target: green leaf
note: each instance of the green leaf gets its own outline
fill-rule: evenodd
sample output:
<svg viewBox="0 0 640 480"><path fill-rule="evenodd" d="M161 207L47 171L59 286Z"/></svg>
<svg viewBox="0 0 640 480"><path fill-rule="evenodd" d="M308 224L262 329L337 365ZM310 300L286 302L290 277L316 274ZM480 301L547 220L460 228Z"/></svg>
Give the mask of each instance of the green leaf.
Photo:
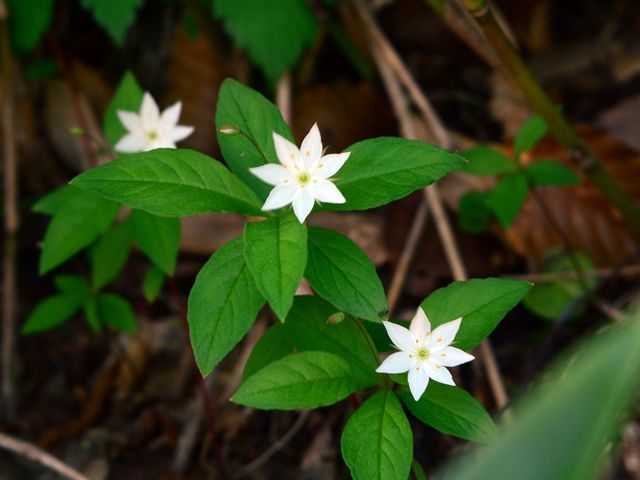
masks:
<svg viewBox="0 0 640 480"><path fill-rule="evenodd" d="M90 329L95 333L99 333L102 328L102 324L98 314L96 298L91 296L85 303L83 308L87 323Z"/></svg>
<svg viewBox="0 0 640 480"><path fill-rule="evenodd" d="M131 224L133 236L137 244L150 260L162 270L166 275L173 275L179 250L179 244L181 232L181 223L179 219L154 215L141 210L133 210L131 217Z"/></svg>
<svg viewBox="0 0 640 480"><path fill-rule="evenodd" d="M131 229L130 222L128 219L119 223L101 237L91 250L90 254L92 277L92 285L95 290L99 290L116 278L126 263L131 249Z"/></svg>
<svg viewBox="0 0 640 480"><path fill-rule="evenodd" d="M317 227L309 229L308 258L305 276L314 290L322 297L340 310L357 317L379 322L387 317L388 307L383 287L374 266L366 255L355 243L345 236L335 231Z"/></svg>
<svg viewBox="0 0 640 480"><path fill-rule="evenodd" d="M236 238L219 249L201 269L190 292L188 304L188 315L191 342L197 364L203 376L207 376L244 336L250 328L264 303L244 259L244 246L241 238Z"/></svg>
<svg viewBox="0 0 640 480"><path fill-rule="evenodd" d="M470 191L459 199L459 211L458 222L461 228L466 231L471 233L478 234L486 230L489 226L493 217L493 211L488 203L489 195L485 192Z"/></svg>
<svg viewBox="0 0 640 480"><path fill-rule="evenodd" d="M455 282L444 288L438 289L422 302L421 306L428 317L433 328L450 321L462 317L460 328L454 342L455 346L463 350L469 350L477 345L494 330L497 325L512 308L518 304L531 288L531 283L523 281L494 278L486 278Z"/></svg>
<svg viewBox="0 0 640 480"><path fill-rule="evenodd" d="M413 456L413 438L410 426L399 400L393 391L385 390L377 393L371 397L352 414L345 427L341 442L342 454L354 480L405 480L409 478Z"/></svg>
<svg viewBox="0 0 640 480"><path fill-rule="evenodd" d="M107 325L119 331L132 334L137 333L137 325L135 315L128 301L121 296L111 293L100 293L96 299L97 311L101 324Z"/></svg>
<svg viewBox="0 0 640 480"><path fill-rule="evenodd" d="M47 210L55 210L53 217L46 231L41 252L39 269L41 275L53 269L95 241L98 236L105 232L117 215L120 208L118 204L88 191L84 191L75 187L56 192L56 197L48 197L44 205ZM41 203L40 207L44 208Z"/></svg>
<svg viewBox="0 0 640 480"><path fill-rule="evenodd" d="M261 203L251 191L219 162L203 154L187 149L156 149L151 151L131 154L82 173L71 182L76 186L93 191L103 196L156 215L172 217L179 217L208 212L234 212L246 215L263 215L260 209Z"/></svg>
<svg viewBox="0 0 640 480"><path fill-rule="evenodd" d="M225 29L238 45L247 50L250 57L261 69L270 82L274 83L284 72L292 68L301 57L304 50L314 40L317 27L317 21L309 5L303 0L281 0L264 5L263 0L244 0L240 2L233 0L213 0L213 6L216 17L223 20Z"/></svg>
<svg viewBox="0 0 640 480"><path fill-rule="evenodd" d="M437 477L438 479L475 480L538 480L542 479L591 480L598 478L614 478L615 474L602 469L604 462L611 468L611 445L618 442L623 423L631 413L640 389L640 348L640 325L637 314L606 334L596 334L589 343L565 358L561 368L556 368L549 381L523 396L523 401L514 407L513 420L501 430L499 435L489 446L470 452Z"/></svg>
<svg viewBox="0 0 640 480"><path fill-rule="evenodd" d="M260 409L279 409L283 410L316 408L333 404L345 398L352 393L376 385L378 377L373 370L364 369L356 364L351 364L340 356L326 352L308 351L291 355L275 361L259 370L242 384L231 400L240 404Z"/></svg>
<svg viewBox="0 0 640 480"><path fill-rule="evenodd" d="M28 317L22 327L21 331L24 335L37 333L55 328L71 318L82 306L83 300L75 293L62 293L48 297L37 305Z"/></svg>
<svg viewBox="0 0 640 480"><path fill-rule="evenodd" d="M514 149L517 157L519 156L524 152L531 149L540 142L548 132L548 128L542 117L535 115L524 123L517 133L514 144Z"/></svg>
<svg viewBox="0 0 640 480"><path fill-rule="evenodd" d="M261 222L253 222L245 224L244 235L245 258L260 293L267 301L278 318L283 322L292 304L294 294L301 281L307 261L307 228L297 220L293 213L289 213Z"/></svg>
<svg viewBox="0 0 640 480"><path fill-rule="evenodd" d="M415 477L415 480L427 480L427 477L423 467L422 466L418 461L414 458L412 462L411 469L412 472Z"/></svg>
<svg viewBox="0 0 640 480"><path fill-rule="evenodd" d="M66 184L51 192L38 200L33 207L33 211L39 213L49 215L53 215L64 207L67 203L71 204L82 201L87 196L84 190L78 188L72 185Z"/></svg>
<svg viewBox="0 0 640 480"><path fill-rule="evenodd" d="M93 17L97 24L107 31L107 32L117 45L122 45L129 29L135 20L138 11L142 5L144 0L80 0L81 5L92 12Z"/></svg>
<svg viewBox="0 0 640 480"><path fill-rule="evenodd" d="M463 166L462 171L475 175L500 175L508 173L513 173L519 170L515 161L490 147L484 146L478 146L460 153L469 163Z"/></svg>
<svg viewBox="0 0 640 480"><path fill-rule="evenodd" d="M150 303L154 302L156 300L162 289L164 282L165 275L163 271L155 265L152 264L145 274L143 281L143 292L146 300Z"/></svg>
<svg viewBox="0 0 640 480"><path fill-rule="evenodd" d="M573 186L581 184L580 178L567 167L553 159L542 159L530 164L524 170L525 175L534 186Z"/></svg>
<svg viewBox="0 0 640 480"><path fill-rule="evenodd" d="M139 112L142 103L144 92L134 76L131 72L127 71L123 76L117 89L106 111L104 118L104 124L103 128L105 137L110 146L114 147L117 143L128 131L121 122L117 114L118 110L135 112Z"/></svg>
<svg viewBox="0 0 640 480"><path fill-rule="evenodd" d="M269 364L286 356L293 352L295 347L287 335L285 327L287 323L283 324L279 323L266 330L254 347L248 359L243 372L243 381L250 377Z"/></svg>
<svg viewBox="0 0 640 480"><path fill-rule="evenodd" d="M466 439L484 443L488 442L496 436L496 427L490 416L479 401L464 390L458 387L450 386L431 381L425 393L417 403L407 388L400 388L398 394L411 413L424 423L444 433Z"/></svg>
<svg viewBox="0 0 640 480"><path fill-rule="evenodd" d="M55 277L54 282L56 286L62 293L78 295L83 300L89 297L90 291L89 285L84 278L74 275L62 275Z"/></svg>
<svg viewBox="0 0 640 480"><path fill-rule="evenodd" d="M284 324L277 324L268 329L255 346L245 368L243 378L247 378L266 365L295 351L322 351L338 355L350 362L358 363L361 367L373 370L378 366L379 361L377 352L374 347L370 346L367 339L368 335L361 324L355 318L347 317L339 324L328 324L327 319L336 312L336 308L316 296L296 296L291 309Z"/></svg>
<svg viewBox="0 0 640 480"><path fill-rule="evenodd" d="M463 166L466 162L463 158L438 147L418 141L394 137L380 137L359 142L347 148L344 152L351 152L348 160L335 176L335 184L347 200L345 204L328 204L323 207L330 210L364 210L384 205L390 202L404 197L416 190L429 185L449 173Z"/></svg>
<svg viewBox="0 0 640 480"><path fill-rule="evenodd" d="M509 228L517 216L526 198L528 191L527 179L523 173L516 173L501 179L488 196L487 203L505 229Z"/></svg>
<svg viewBox="0 0 640 480"><path fill-rule="evenodd" d="M40 41L43 35L50 27L53 15L55 0L8 0L6 6L9 12L8 18L10 41L11 48L20 53L26 53L32 50Z"/></svg>
<svg viewBox="0 0 640 480"><path fill-rule="evenodd" d="M243 134L228 135L218 132L217 139L226 162L234 173L257 193L261 199L265 199L272 188L249 172L249 168L260 166L268 162L279 163L275 150L273 139L273 131L292 141L296 142L278 108L258 92L232 79L226 79L220 88L216 114L216 128L231 125L238 128Z"/></svg>
<svg viewBox="0 0 640 480"><path fill-rule="evenodd" d="M585 294L585 290L589 290L595 285L596 279L585 280L584 288L578 280L574 280L547 282L542 282L535 285L524 299L523 304L530 310L543 318L553 321L558 320L573 303L576 299ZM579 266L582 271L588 271L594 268L592 262L584 255L574 253L574 261L566 254L554 260L543 273L550 273L575 272L574 262ZM572 314L574 318L582 313L579 309Z"/></svg>

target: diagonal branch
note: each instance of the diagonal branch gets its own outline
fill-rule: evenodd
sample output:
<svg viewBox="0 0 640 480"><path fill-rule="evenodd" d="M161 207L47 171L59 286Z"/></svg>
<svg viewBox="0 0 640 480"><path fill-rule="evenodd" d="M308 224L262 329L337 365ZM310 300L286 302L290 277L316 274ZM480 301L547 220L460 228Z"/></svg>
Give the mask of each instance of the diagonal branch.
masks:
<svg viewBox="0 0 640 480"><path fill-rule="evenodd" d="M425 95L422 92L397 53L377 25L363 0L352 0L369 36L374 59L387 90L399 121L403 136L414 139L419 137L415 121L402 87L406 88L412 100L418 107L438 144L446 149L451 143L449 134ZM459 281L468 279L464 263L449 221L447 217L436 185L434 184L424 190L427 203L432 214L454 279ZM485 341L479 346L481 359L486 371L497 406L504 409L509 400L489 339ZM417 216L414 220L414 225L421 220Z"/></svg>

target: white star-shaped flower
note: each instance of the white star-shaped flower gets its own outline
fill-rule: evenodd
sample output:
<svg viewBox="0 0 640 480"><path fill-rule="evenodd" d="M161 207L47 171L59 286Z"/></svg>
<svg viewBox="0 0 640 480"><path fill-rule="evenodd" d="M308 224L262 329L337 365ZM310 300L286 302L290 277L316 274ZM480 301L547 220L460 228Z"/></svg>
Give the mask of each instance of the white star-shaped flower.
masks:
<svg viewBox="0 0 640 480"><path fill-rule="evenodd" d="M280 164L266 164L249 170L263 181L274 186L262 208L265 211L278 209L292 203L294 212L299 221L303 223L312 210L316 201L337 204L345 203L345 198L333 183L330 177L339 171L349 157L349 152L335 154L323 155L323 148L320 134L317 124L314 124L310 131L304 139L300 149L287 139L274 132L273 138L278 159Z"/></svg>
<svg viewBox="0 0 640 480"><path fill-rule="evenodd" d="M445 323L437 327L432 332L430 323L424 311L419 307L408 329L399 325L389 322L383 322L389 336L395 346L400 350L388 356L381 364L376 371L380 373L394 374L408 372L408 380L410 391L417 402L426 389L430 378L438 382L449 385L455 385L450 372L444 367L453 367L472 361L475 357L451 345L458 331L462 318Z"/></svg>
<svg viewBox="0 0 640 480"><path fill-rule="evenodd" d="M118 110L117 114L124 127L128 130L127 134L121 138L114 147L116 151L124 153L133 153L151 150L157 148L176 148L176 142L183 140L193 132L194 127L177 125L181 111L181 102L177 102L160 113L158 106L150 94L145 92L141 106L140 113Z"/></svg>

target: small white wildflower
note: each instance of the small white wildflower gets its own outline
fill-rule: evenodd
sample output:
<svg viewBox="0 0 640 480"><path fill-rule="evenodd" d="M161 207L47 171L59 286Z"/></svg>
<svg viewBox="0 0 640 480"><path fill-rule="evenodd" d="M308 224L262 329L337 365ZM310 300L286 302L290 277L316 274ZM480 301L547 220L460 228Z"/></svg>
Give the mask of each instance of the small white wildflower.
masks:
<svg viewBox="0 0 640 480"><path fill-rule="evenodd" d="M457 348L450 346L458 331L462 318L445 323L437 327L432 332L430 323L424 311L419 307L408 329L402 326L389 322L383 322L389 336L393 343L400 351L392 354L383 361L376 371L380 373L394 374L408 372L408 380L410 391L417 402L426 389L430 378L438 382L449 385L455 385L450 372L444 367L453 367L472 361L475 357Z"/></svg>
<svg viewBox="0 0 640 480"><path fill-rule="evenodd" d="M157 148L176 148L176 142L183 140L193 132L194 127L177 125L181 111L181 102L177 102L160 113L158 106L150 94L145 92L141 106L140 113L118 110L117 114L124 127L128 130L127 134L121 138L114 147L116 151L124 153L133 153L151 150Z"/></svg>
<svg viewBox="0 0 640 480"><path fill-rule="evenodd" d="M274 132L273 138L278 159L281 164L266 164L249 170L263 181L274 186L262 208L265 211L278 209L292 203L294 212L300 223L302 224L313 208L315 201L338 204L345 203L345 198L333 183L330 177L339 171L349 157L349 152L335 154L323 155L323 148L320 134L317 124L314 124L310 131L304 139L300 149L290 141Z"/></svg>

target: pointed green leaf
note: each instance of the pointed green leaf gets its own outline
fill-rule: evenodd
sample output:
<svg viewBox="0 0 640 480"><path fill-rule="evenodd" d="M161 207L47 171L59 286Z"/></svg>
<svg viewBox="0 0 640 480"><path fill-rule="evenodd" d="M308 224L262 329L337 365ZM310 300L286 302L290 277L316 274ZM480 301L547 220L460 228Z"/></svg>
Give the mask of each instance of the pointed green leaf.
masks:
<svg viewBox="0 0 640 480"><path fill-rule="evenodd" d="M188 315L191 342L197 364L203 376L208 375L245 335L252 325L264 302L257 288L245 261L243 240L237 237L219 249L201 269L190 292L188 304Z"/></svg>
<svg viewBox="0 0 640 480"><path fill-rule="evenodd" d="M531 283L523 281L492 278L455 282L444 288L438 289L422 302L421 306L431 322L432 328L452 320L462 317L461 325L454 342L455 346L463 350L469 350L477 345L494 330L497 325L511 309L519 303L532 287Z"/></svg>
<svg viewBox="0 0 640 480"><path fill-rule="evenodd" d="M414 191L429 185L449 173L463 166L466 162L463 158L438 147L418 141L392 137L381 137L360 142L348 147L344 152L351 152L348 160L335 176L335 183L346 199L346 204L326 204L323 208L331 210L364 210L384 205L392 201L405 197Z"/></svg>
<svg viewBox="0 0 640 480"><path fill-rule="evenodd" d="M351 364L340 356L324 352L308 351L287 356L272 363L259 370L245 381L234 395L231 400L243 405L261 409L280 409L284 410L316 408L333 404L345 398L352 393L376 385L378 378L374 371L365 369L356 364Z"/></svg>
<svg viewBox="0 0 640 480"><path fill-rule="evenodd" d="M524 174L520 173L516 173L501 179L488 196L487 203L505 229L509 228L519 213L526 199L528 188L527 180Z"/></svg>
<svg viewBox="0 0 640 480"><path fill-rule="evenodd" d="M286 324L279 323L266 330L254 347L243 371L243 382L260 370L275 361L287 356L293 352L295 347L287 336L285 328Z"/></svg>
<svg viewBox="0 0 640 480"><path fill-rule="evenodd" d="M256 192L262 199L266 198L272 187L251 174L248 169L268 163L279 163L277 157L273 140L273 131L290 140L295 141L278 108L261 94L237 81L230 79L226 79L220 88L216 114L216 127L232 126L237 128L243 133L234 135L228 135L218 132L217 138L225 160L233 172Z"/></svg>
<svg viewBox="0 0 640 480"><path fill-rule="evenodd" d="M536 114L524 123L517 133L514 144L514 149L517 157L524 152L531 149L541 141L547 133L548 129L547 125L541 117Z"/></svg>
<svg viewBox="0 0 640 480"><path fill-rule="evenodd" d="M435 478L441 479L472 480L530 480L551 479L574 480L594 480L598 478L615 478L615 473L603 469L604 464L611 467L611 445L618 442L623 423L631 413L640 391L640 348L640 325L637 314L632 318L627 319L622 326L596 335L578 351L566 356L561 368L556 368L550 380L523 395L522 402L514 407L512 421L501 429L500 434L489 446L470 452Z"/></svg>
<svg viewBox="0 0 640 480"><path fill-rule="evenodd" d="M8 16L8 22L11 48L20 53L26 53L32 50L39 42L43 35L50 27L53 15L55 0L8 0L6 7L10 13Z"/></svg>
<svg viewBox="0 0 640 480"><path fill-rule="evenodd" d="M475 175L500 175L508 173L513 173L518 171L518 166L514 160L506 156L494 149L486 146L478 146L460 153L469 163L463 166L462 171Z"/></svg>
<svg viewBox="0 0 640 480"><path fill-rule="evenodd" d="M101 293L96 300L97 313L101 324L110 326L115 329L122 332L133 334L137 333L137 325L135 315L132 308L127 300L120 296L112 293Z"/></svg>
<svg viewBox="0 0 640 480"><path fill-rule="evenodd" d="M580 178L567 167L553 159L542 159L530 164L524 169L524 173L532 184L538 186L573 186L581 184Z"/></svg>
<svg viewBox="0 0 640 480"><path fill-rule="evenodd" d="M126 263L131 249L131 233L130 222L128 219L121 222L104 234L92 248L90 254L92 278L92 285L95 290L99 290L116 278Z"/></svg>
<svg viewBox="0 0 640 480"><path fill-rule="evenodd" d="M105 137L110 146L114 147L117 143L128 131L121 122L117 114L118 110L134 112L139 112L142 103L144 92L134 76L131 72L125 72L107 109L104 118L104 123L103 128Z"/></svg>
<svg viewBox="0 0 640 480"><path fill-rule="evenodd" d="M485 192L471 191L460 198L459 207L458 223L462 229L468 232L476 234L481 233L488 228L493 218L493 211L488 202L489 195Z"/></svg>
<svg viewBox="0 0 640 480"><path fill-rule="evenodd" d="M94 19L110 36L116 44L122 45L129 29L135 20L138 11L143 4L143 0L80 0L81 5L85 8L91 11Z"/></svg>
<svg viewBox="0 0 640 480"><path fill-rule="evenodd" d="M146 300L150 303L154 302L157 298L161 291L164 283L165 275L163 271L155 265L151 265L144 276L143 283L143 292Z"/></svg>
<svg viewBox="0 0 640 480"><path fill-rule="evenodd" d="M131 154L87 171L76 177L72 182L76 186L95 192L105 197L148 212L156 215L172 217L181 217L207 212L234 212L246 215L262 215L260 201L251 191L219 162L203 154L187 149L156 149L151 151Z"/></svg>
<svg viewBox="0 0 640 480"><path fill-rule="evenodd" d="M74 293L62 293L48 297L37 305L26 320L22 327L21 332L26 335L41 332L55 328L68 320L82 307L83 299Z"/></svg>
<svg viewBox="0 0 640 480"><path fill-rule="evenodd" d="M431 381L422 397L416 402L407 388L402 388L397 392L400 398L414 416L424 423L446 434L453 435L466 439L484 443L490 441L496 434L496 427L490 416L479 401L464 390L458 387L450 386Z"/></svg>
<svg viewBox="0 0 640 480"><path fill-rule="evenodd" d="M317 21L309 5L303 0L281 0L271 3L266 7L263 0L244 0L240 2L233 0L213 0L213 6L216 17L222 19L226 30L238 45L247 50L250 57L262 70L270 82L274 83L284 72L292 68L300 58L305 48L314 40L317 27Z"/></svg>
<svg viewBox="0 0 640 480"><path fill-rule="evenodd" d="M59 265L95 241L98 236L105 232L118 213L120 206L116 203L101 197L91 192L72 187L62 194L55 197L55 201L46 206L55 211L45 234L40 260L40 274L46 273Z"/></svg>
<svg viewBox="0 0 640 480"><path fill-rule="evenodd" d="M84 278L74 275L62 275L55 277L54 282L56 286L62 293L71 294L75 294L84 300L90 295L90 289L88 283Z"/></svg>
<svg viewBox="0 0 640 480"><path fill-rule="evenodd" d="M166 275L173 275L178 254L181 231L181 223L179 219L168 217L162 217L148 213L142 210L134 210L131 215L131 224L133 237L140 248L154 264L158 266Z"/></svg>
<svg viewBox="0 0 640 480"><path fill-rule="evenodd" d="M292 212L261 222L253 222L245 224L244 235L245 258L259 291L267 301L278 318L283 322L292 304L294 294L301 281L307 261L307 230L304 224L300 223Z"/></svg>
<svg viewBox="0 0 640 480"><path fill-rule="evenodd" d="M355 243L345 236L335 231L318 227L309 229L308 260L305 276L314 290L322 297L340 310L357 317L379 322L387 317L388 307L383 287L374 266L366 255Z"/></svg>
<svg viewBox="0 0 640 480"><path fill-rule="evenodd" d="M385 390L377 393L371 397L352 414L344 429L341 442L342 454L344 459L350 470L352 477L356 480L405 480L409 478L413 456L413 438L410 426L400 403L393 391Z"/></svg>

